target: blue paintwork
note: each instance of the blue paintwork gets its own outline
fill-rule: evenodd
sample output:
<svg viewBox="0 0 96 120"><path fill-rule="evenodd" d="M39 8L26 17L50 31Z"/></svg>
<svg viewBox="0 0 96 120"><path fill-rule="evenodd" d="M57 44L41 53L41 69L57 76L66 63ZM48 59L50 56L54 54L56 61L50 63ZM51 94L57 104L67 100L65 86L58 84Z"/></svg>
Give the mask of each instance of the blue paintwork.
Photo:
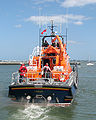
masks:
<svg viewBox="0 0 96 120"><path fill-rule="evenodd" d="M26 96L30 95L32 99L37 95L40 95L45 96L43 97L47 99L48 96L51 96L52 98L53 99L49 102L53 103L57 103L59 101L59 103L71 103L71 100L73 100L69 98L65 98L67 97L65 96L70 97L71 95L72 99L76 91L76 89L74 85L70 88L68 87L58 87L61 88L70 89L68 91L64 90L48 90L50 89L46 90L42 89L44 90L40 89L26 89L20 90L22 89L13 90L10 88L16 88L20 87L18 88L22 87L20 88L25 87L27 86L9 86L9 96L15 96L17 99L21 97L25 97L26 99ZM46 86L46 88L51 87L52 88L56 88L54 87L58 88L55 86ZM33 86L28 86L31 87ZM44 87L45 89L45 86ZM57 100L58 98L58 101Z"/></svg>

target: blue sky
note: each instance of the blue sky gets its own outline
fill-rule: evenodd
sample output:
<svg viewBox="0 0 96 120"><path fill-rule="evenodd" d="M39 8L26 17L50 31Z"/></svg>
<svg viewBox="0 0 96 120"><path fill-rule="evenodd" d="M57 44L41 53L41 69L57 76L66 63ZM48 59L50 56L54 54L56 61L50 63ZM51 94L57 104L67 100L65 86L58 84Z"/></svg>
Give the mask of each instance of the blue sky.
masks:
<svg viewBox="0 0 96 120"><path fill-rule="evenodd" d="M50 20L53 19L56 26L57 25L58 26L55 31L59 33L60 25L63 25L61 26L62 30L62 33L64 33L67 26L68 30L68 55L69 53L71 59L77 59L84 60L88 59L89 55L91 58L91 60L96 60L96 8L96 0L41 0L0 0L0 59L7 60L27 60L29 59L29 55L31 54L34 47L38 46L39 36L39 23L43 24L42 25L42 30L46 28L46 26L50 24Z"/></svg>

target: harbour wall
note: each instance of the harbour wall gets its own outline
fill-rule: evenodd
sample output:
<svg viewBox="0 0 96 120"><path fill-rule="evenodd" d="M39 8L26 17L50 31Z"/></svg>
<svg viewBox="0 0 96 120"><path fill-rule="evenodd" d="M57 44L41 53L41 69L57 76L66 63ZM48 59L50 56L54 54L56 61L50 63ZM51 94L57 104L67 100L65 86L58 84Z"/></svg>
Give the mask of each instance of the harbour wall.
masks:
<svg viewBox="0 0 96 120"><path fill-rule="evenodd" d="M0 65L17 65L26 64L27 66L28 62L29 61L0 61Z"/></svg>
<svg viewBox="0 0 96 120"><path fill-rule="evenodd" d="M26 65L28 65L28 61L0 61L0 65L21 65L22 63ZM71 60L70 64L73 65L75 64L80 65L80 62L72 61Z"/></svg>

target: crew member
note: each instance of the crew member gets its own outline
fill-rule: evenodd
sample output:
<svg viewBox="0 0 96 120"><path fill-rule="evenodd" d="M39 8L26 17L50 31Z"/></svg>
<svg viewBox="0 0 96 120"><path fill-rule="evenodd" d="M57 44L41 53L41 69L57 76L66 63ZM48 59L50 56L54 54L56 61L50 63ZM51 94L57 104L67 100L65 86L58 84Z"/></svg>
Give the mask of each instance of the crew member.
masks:
<svg viewBox="0 0 96 120"><path fill-rule="evenodd" d="M19 69L20 77L19 81L20 83L23 82L23 78L25 78L25 73L27 72L27 68L26 68L25 64L21 64L20 68Z"/></svg>
<svg viewBox="0 0 96 120"><path fill-rule="evenodd" d="M55 42L52 42L52 46L55 47L56 46Z"/></svg>
<svg viewBox="0 0 96 120"><path fill-rule="evenodd" d="M50 73L48 73L52 71L51 70L49 66L48 67L48 63L46 63L42 70L43 71L44 69L44 75L47 79L48 78L50 77Z"/></svg>
<svg viewBox="0 0 96 120"><path fill-rule="evenodd" d="M49 43L48 44L47 40L45 40L44 47L48 47Z"/></svg>

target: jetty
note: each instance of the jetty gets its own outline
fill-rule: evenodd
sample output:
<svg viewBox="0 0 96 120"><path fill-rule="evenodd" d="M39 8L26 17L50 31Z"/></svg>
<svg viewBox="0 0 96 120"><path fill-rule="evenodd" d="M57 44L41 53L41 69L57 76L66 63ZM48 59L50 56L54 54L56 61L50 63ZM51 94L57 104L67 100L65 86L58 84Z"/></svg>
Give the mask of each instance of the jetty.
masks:
<svg viewBox="0 0 96 120"><path fill-rule="evenodd" d="M28 64L28 61L0 61L0 65L21 65L22 63L26 65Z"/></svg>
<svg viewBox="0 0 96 120"><path fill-rule="evenodd" d="M9 61L5 60L5 61L0 60L0 65L21 65L22 63L26 65L28 65L28 61ZM77 61L71 61L70 64L72 65L76 65L74 64L80 65L81 63Z"/></svg>

